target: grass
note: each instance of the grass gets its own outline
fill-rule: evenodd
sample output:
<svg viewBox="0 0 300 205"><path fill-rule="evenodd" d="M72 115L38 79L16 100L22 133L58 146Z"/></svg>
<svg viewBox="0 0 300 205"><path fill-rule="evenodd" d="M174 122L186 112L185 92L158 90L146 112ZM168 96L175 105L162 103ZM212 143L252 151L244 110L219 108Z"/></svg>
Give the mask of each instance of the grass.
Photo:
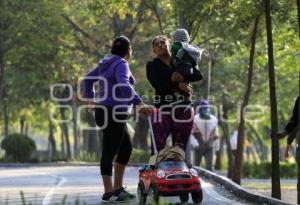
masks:
<svg viewBox="0 0 300 205"><path fill-rule="evenodd" d="M260 189L271 190L272 186L271 188L271 181L270 183L260 182L243 182L242 185L242 187L250 189ZM297 189L296 184L288 183L281 183L281 189L284 190L295 190Z"/></svg>
<svg viewBox="0 0 300 205"><path fill-rule="evenodd" d="M62 202L56 203L54 204L57 205L81 205L82 203L81 204L79 198L80 197L77 197L74 203L67 202L67 195L64 195L61 201ZM38 202L36 202L34 203L28 200L27 201L25 195L23 191L20 191L20 196L22 205L38 205ZM5 205L9 205L8 199L5 200ZM86 203L83 203L84 204L82 205L86 205ZM36 199L35 201L37 201Z"/></svg>
<svg viewBox="0 0 300 205"><path fill-rule="evenodd" d="M61 201L62 202L56 203L54 204L57 205L86 205L86 203L81 203L79 197L77 197L74 203L68 202L67 201L67 195L64 195L64 196ZM33 202L26 200L26 199L25 195L23 191L20 191L20 193L21 201L22 205L38 205L38 202L33 203ZM160 198L159 204L162 205L166 205L171 204L161 199ZM8 201L8 199L7 198L4 205L10 205ZM131 203L128 201L124 202L126 203L122 203L125 205L129 205ZM156 204L151 204L154 205Z"/></svg>

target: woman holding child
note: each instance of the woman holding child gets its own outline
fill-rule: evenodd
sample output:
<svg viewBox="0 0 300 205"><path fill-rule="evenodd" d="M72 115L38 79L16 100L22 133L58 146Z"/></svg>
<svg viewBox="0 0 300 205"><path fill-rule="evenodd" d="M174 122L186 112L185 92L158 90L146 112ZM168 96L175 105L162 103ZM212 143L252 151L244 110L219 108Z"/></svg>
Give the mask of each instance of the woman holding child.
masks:
<svg viewBox="0 0 300 205"><path fill-rule="evenodd" d="M153 51L156 56L152 61L148 62L146 67L147 73L147 77L150 83L155 90L155 105L158 110L158 115L152 117L152 124L156 146L158 151L165 147L167 137L171 133L173 145L177 145L185 150L193 124L193 118L194 112L191 104L190 97L192 94L192 87L188 82L199 81L202 79L202 75L198 69L194 67L192 71L192 75L188 77L188 81L185 77L178 72L175 72L174 60L171 55L170 50L170 44L167 38L163 36L156 36L152 42ZM175 93L179 91L184 94L179 96ZM186 31L181 35L188 35Z"/></svg>

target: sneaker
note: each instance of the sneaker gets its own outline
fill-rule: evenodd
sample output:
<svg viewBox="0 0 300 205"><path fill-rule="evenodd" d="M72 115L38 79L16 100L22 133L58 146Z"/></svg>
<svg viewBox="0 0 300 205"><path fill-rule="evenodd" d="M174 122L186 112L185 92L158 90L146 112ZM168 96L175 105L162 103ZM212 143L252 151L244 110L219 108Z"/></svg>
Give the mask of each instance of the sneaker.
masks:
<svg viewBox="0 0 300 205"><path fill-rule="evenodd" d="M102 201L109 201L109 199L113 196L114 192L107 192L109 193L104 193L102 197Z"/></svg>
<svg viewBox="0 0 300 205"><path fill-rule="evenodd" d="M108 193L104 193L102 197L102 202L117 202L121 203L125 202L125 198L124 196L120 196L118 193L114 192L110 192Z"/></svg>
<svg viewBox="0 0 300 205"><path fill-rule="evenodd" d="M117 193L120 197L121 196L125 199L129 200L133 200L137 198L136 197L134 194L132 194L125 190L127 188L125 187L126 188L122 187L115 191L116 195Z"/></svg>

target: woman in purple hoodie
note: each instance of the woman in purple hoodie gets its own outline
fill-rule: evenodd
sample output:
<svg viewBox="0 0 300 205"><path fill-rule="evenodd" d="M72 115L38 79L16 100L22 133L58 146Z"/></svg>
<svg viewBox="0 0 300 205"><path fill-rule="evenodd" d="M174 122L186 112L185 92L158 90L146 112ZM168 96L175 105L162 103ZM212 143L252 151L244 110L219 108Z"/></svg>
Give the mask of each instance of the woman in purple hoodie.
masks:
<svg viewBox="0 0 300 205"><path fill-rule="evenodd" d="M128 38L124 36L121 36L114 39L113 42L110 55L106 55L99 63L97 67L88 73L85 79L85 85L86 97L90 99L89 106L90 111L97 105L95 109L95 120L98 126L102 128L103 134L103 147L100 168L104 186L105 192L102 197L102 201L113 202L122 202L129 199L130 200L135 198L135 195L128 193L123 187L123 179L125 168L129 160L132 150L132 146L126 126L130 107L133 105L137 106L140 112L148 113L151 111L144 107L141 99L135 91L133 87L135 80L129 68L129 65L127 61L132 55L132 51L131 44ZM96 103L94 100L93 85L95 81L99 81L99 95ZM116 158L114 165L114 185L112 182L112 163L115 156Z"/></svg>

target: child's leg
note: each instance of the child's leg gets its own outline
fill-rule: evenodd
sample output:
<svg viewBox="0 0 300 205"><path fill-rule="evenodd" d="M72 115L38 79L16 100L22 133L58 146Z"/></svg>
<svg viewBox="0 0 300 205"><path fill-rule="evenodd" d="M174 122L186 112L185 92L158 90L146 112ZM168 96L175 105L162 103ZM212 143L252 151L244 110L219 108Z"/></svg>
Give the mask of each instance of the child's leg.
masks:
<svg viewBox="0 0 300 205"><path fill-rule="evenodd" d="M192 65L183 63L179 63L181 64L178 64L176 69L175 71L179 73L184 77L188 76L193 75L193 69Z"/></svg>

